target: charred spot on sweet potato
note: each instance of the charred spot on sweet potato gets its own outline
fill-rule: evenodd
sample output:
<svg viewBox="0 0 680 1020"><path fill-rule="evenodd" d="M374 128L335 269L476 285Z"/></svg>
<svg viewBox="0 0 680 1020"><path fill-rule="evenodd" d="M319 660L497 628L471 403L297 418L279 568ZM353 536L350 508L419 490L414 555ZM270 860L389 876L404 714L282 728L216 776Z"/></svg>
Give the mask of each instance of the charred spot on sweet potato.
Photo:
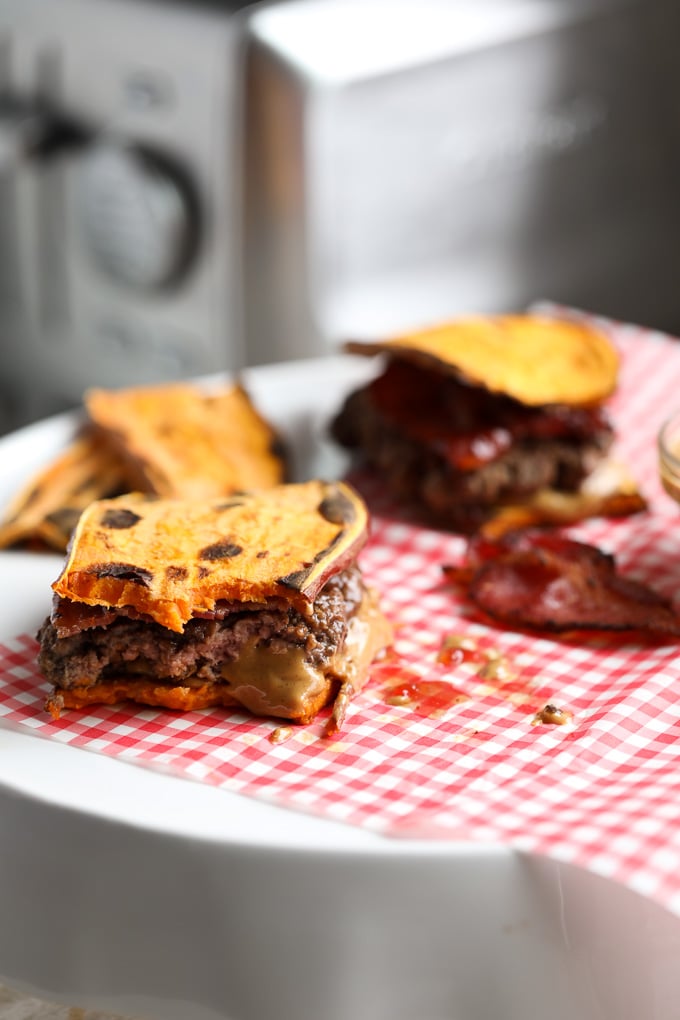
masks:
<svg viewBox="0 0 680 1020"><path fill-rule="evenodd" d="M240 497L221 502L214 507L219 512L225 511L236 507L243 506L245 501L242 497Z"/></svg>
<svg viewBox="0 0 680 1020"><path fill-rule="evenodd" d="M278 435L273 435L269 444L269 450L271 455L280 461L285 464L288 452L287 446L283 438Z"/></svg>
<svg viewBox="0 0 680 1020"><path fill-rule="evenodd" d="M173 580L185 580L188 576L188 572L187 568L173 564L166 567L165 573L167 578Z"/></svg>
<svg viewBox="0 0 680 1020"><path fill-rule="evenodd" d="M111 562L107 563L93 564L87 572L93 574L99 578L104 578L108 577L120 580L126 580L145 587L149 587L153 579L153 573L147 569L132 564Z"/></svg>
<svg viewBox="0 0 680 1020"><path fill-rule="evenodd" d="M313 564L311 563L302 569L290 573L278 578L278 583L285 587L297 590L301 590L311 571Z"/></svg>
<svg viewBox="0 0 680 1020"><path fill-rule="evenodd" d="M62 530L67 534L74 530L78 522L81 512L80 508L68 507L62 507L46 515L46 520Z"/></svg>
<svg viewBox="0 0 680 1020"><path fill-rule="evenodd" d="M335 490L319 504L319 512L324 519L334 524L342 524L347 525L352 523L355 518L355 507L352 501L343 493L339 490Z"/></svg>
<svg viewBox="0 0 680 1020"><path fill-rule="evenodd" d="M335 547L340 543L345 533L341 530L330 543L316 554L311 562L303 563L303 568L278 578L278 583L288 588L297 590L301 590L312 570L319 562L329 557Z"/></svg>
<svg viewBox="0 0 680 1020"><path fill-rule="evenodd" d="M114 529L126 529L132 527L140 521L141 517L132 510L124 508L107 509L101 519L100 523L102 527Z"/></svg>
<svg viewBox="0 0 680 1020"><path fill-rule="evenodd" d="M242 553L243 547L235 543L228 540L222 540L214 543L203 548L198 555L200 559L209 561L232 558L237 556Z"/></svg>

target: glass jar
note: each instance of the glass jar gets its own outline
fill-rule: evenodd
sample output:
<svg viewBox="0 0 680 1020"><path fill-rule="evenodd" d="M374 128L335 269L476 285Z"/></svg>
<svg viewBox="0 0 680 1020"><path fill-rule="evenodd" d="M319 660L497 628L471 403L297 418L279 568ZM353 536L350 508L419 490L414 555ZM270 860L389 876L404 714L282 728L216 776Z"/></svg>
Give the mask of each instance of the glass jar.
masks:
<svg viewBox="0 0 680 1020"><path fill-rule="evenodd" d="M658 435L658 451L660 476L663 487L666 491L676 502L680 503L680 409L668 419L661 428Z"/></svg>

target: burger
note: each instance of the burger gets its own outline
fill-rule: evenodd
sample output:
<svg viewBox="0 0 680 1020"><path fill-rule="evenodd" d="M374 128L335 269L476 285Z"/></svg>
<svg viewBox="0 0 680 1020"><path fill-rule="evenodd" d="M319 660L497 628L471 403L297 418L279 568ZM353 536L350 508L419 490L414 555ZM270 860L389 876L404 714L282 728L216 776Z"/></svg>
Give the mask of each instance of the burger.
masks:
<svg viewBox="0 0 680 1020"><path fill-rule="evenodd" d="M237 706L257 715L308 723L330 702L344 707L365 683L370 663L388 644L392 634L373 590L366 586L356 559L368 536L368 513L362 500L349 485L314 480L210 500L169 500L134 494L93 502L80 517L63 570L55 582L53 609L39 630L39 666L52 687L45 705L55 719L64 710L128 701L183 711L218 706Z"/></svg>
<svg viewBox="0 0 680 1020"><path fill-rule="evenodd" d="M596 514L629 514L646 505L625 467L610 457L615 434L605 403L618 386L619 354L606 333L580 321L524 315L470 317L382 341L347 343L347 352L382 359L375 378L350 394L331 423L334 440L356 453L384 482L395 499L435 523L466 532L487 528L496 531L546 521L569 521Z"/></svg>

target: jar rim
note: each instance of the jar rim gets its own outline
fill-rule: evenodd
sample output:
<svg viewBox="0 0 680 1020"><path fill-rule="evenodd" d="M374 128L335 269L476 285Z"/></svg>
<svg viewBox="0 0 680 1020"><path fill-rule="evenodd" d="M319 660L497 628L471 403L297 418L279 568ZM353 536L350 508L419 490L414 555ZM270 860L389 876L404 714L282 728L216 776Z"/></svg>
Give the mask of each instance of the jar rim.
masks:
<svg viewBox="0 0 680 1020"><path fill-rule="evenodd" d="M671 433L677 434L680 441L680 409L668 417L661 426L658 433L658 447L660 458L666 466L671 468L674 473L680 474L680 442L676 445L677 453L672 451L669 445Z"/></svg>

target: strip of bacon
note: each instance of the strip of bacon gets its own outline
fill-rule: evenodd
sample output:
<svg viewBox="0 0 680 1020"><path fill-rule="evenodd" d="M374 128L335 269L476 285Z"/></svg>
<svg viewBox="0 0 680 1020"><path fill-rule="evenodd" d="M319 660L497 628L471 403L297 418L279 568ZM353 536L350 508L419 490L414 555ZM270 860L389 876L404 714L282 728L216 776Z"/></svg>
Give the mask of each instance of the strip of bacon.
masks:
<svg viewBox="0 0 680 1020"><path fill-rule="evenodd" d="M396 359L389 362L384 372L369 384L370 397L383 416L426 447L437 451L456 471L472 471L500 457L516 442L529 440L538 441L560 438L577 442L597 440L604 450L611 442L614 430L603 406L577 407L560 404L528 406L502 394L490 392L481 386L468 385L444 373L422 368L407 361Z"/></svg>
<svg viewBox="0 0 680 1020"><path fill-rule="evenodd" d="M551 532L522 531L512 533L495 542L481 538L473 538L468 545L466 562L460 567L444 567L445 576L464 585L471 601L489 617L512 626L555 632L583 629L594 630L633 630L658 635L680 637L680 619L669 601L641 582L622 576L618 571L614 557L593 546Z"/></svg>

